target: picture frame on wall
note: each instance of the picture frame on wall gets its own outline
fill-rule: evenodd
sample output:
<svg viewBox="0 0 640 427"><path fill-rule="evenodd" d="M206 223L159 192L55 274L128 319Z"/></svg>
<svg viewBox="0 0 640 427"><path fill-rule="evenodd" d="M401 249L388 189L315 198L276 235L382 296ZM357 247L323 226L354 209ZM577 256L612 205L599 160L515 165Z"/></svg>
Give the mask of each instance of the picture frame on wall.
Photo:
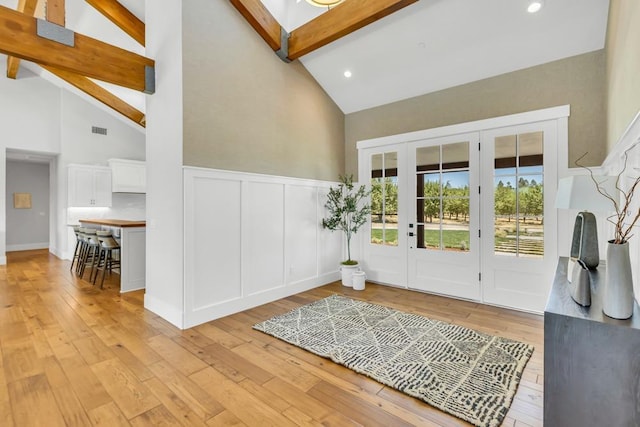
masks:
<svg viewBox="0 0 640 427"><path fill-rule="evenodd" d="M14 193L14 209L31 209L32 207L32 200L31 193Z"/></svg>

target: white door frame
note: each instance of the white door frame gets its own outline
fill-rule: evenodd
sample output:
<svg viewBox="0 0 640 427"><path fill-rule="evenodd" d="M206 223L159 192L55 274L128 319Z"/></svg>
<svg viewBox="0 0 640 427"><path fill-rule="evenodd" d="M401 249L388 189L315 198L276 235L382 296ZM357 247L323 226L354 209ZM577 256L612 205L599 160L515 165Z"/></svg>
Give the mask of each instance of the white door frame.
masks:
<svg viewBox="0 0 640 427"><path fill-rule="evenodd" d="M548 155L556 155L557 161L557 170L555 176L566 176L568 169L568 118L570 114L570 105L564 105L538 110L464 123L424 130L389 136L359 141L357 142L359 179L362 184L370 182L370 172L366 169L368 164L365 157L365 149L390 146L397 144L404 144L420 140L438 138L452 135L486 131L498 128L551 120L556 120L557 124L556 153L549 152ZM370 244L370 230L366 231L360 235L364 253L364 246ZM555 248L564 239L558 239L558 230L556 230L555 236L547 236L556 240ZM406 287L406 280L403 285L399 285ZM545 204L548 199L545 195ZM552 213L557 214L556 209ZM550 275L554 272L546 272ZM405 199L403 203L408 203Z"/></svg>

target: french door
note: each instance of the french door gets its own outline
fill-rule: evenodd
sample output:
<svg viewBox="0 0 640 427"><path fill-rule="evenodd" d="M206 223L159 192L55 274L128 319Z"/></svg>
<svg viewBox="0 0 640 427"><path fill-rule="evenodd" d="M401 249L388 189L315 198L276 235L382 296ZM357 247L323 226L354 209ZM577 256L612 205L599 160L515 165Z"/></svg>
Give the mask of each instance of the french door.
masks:
<svg viewBox="0 0 640 427"><path fill-rule="evenodd" d="M544 308L557 258L557 219L554 201L557 184L557 152L558 124L555 119L513 126L407 141L359 149L359 180L371 189L372 214L363 234L363 266L370 281L525 310L541 312Z"/></svg>
<svg viewBox="0 0 640 427"><path fill-rule="evenodd" d="M479 256L480 252L479 237L479 168L478 133L471 133L408 143L408 166L410 200L408 232L408 288L421 290L475 300L480 300Z"/></svg>
<svg viewBox="0 0 640 427"><path fill-rule="evenodd" d="M371 203L372 211L370 219L364 231L366 238L363 250L363 266L367 274L367 279L378 282L397 286L406 287L407 279L407 171L407 155L405 143L377 148L369 149L360 164L360 183L368 184L371 191Z"/></svg>
<svg viewBox="0 0 640 427"><path fill-rule="evenodd" d="M482 227L482 278L483 302L530 311L543 311L548 295L557 258L557 218L554 203L557 186L557 125L554 120L486 131L482 133Z"/></svg>

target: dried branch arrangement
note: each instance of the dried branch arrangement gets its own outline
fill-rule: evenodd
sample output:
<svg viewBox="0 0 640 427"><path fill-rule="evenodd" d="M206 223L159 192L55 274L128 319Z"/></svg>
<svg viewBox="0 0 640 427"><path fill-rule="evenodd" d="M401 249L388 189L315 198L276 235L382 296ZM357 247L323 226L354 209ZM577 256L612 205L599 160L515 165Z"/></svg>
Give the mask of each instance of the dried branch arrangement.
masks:
<svg viewBox="0 0 640 427"><path fill-rule="evenodd" d="M627 168L628 156L630 151L640 144L640 140L636 142L624 152L624 158L623 167L616 177L615 187L618 194L611 194L602 186L602 182L598 182L590 168L579 163L588 154L586 153L575 161L576 165L589 171L591 177L599 193L611 201L614 209L616 213L606 219L615 226L614 239L609 242L616 244L624 244L634 235L630 232L640 218L640 208L636 211L631 211L631 205L633 197L637 187L640 183L640 176L633 178L633 182L626 191L621 187L620 183Z"/></svg>
<svg viewBox="0 0 640 427"><path fill-rule="evenodd" d="M610 194L595 177L592 170L587 166L581 165L580 162L587 154L586 152L576 160L575 164L580 167L589 171L591 178L596 186L596 190L605 197L610 200L616 213L606 219L615 226L614 237L611 243L620 244L625 243L634 235L630 232L640 218L640 207L636 212L631 211L631 202L637 186L640 184L640 175L633 178L633 183L626 191L619 185L627 168L627 163L629 159L629 152L639 145L640 141L636 141L633 145L625 150L622 170L616 176L616 190L619 194Z"/></svg>

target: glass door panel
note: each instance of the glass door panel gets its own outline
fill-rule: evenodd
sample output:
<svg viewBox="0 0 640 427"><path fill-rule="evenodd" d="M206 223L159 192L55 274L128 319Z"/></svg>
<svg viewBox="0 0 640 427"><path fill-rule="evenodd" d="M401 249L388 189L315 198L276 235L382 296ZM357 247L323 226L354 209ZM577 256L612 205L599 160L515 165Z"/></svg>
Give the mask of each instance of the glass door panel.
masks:
<svg viewBox="0 0 640 427"><path fill-rule="evenodd" d="M389 245L394 246L398 246L398 176L397 153L393 152L388 152L371 155L371 227L370 240L372 244Z"/></svg>
<svg viewBox="0 0 640 427"><path fill-rule="evenodd" d="M406 226L407 222L406 201L406 165L406 144L367 149L359 151L360 175L360 182L368 182L371 193L370 199L371 205L370 219L362 233L367 233L363 243L363 256L362 269L367 272L367 279L398 286L406 287L406 265L407 237Z"/></svg>
<svg viewBox="0 0 640 427"><path fill-rule="evenodd" d="M439 250L468 251L470 243L469 234L469 200L470 196L469 185L469 141L416 148L416 204L417 248Z"/></svg>
<svg viewBox="0 0 640 427"><path fill-rule="evenodd" d="M494 142L494 177L493 181L494 205L494 254L502 256L529 257L544 257L544 240L543 223L544 215L543 179L544 175L543 148L543 133L538 131L514 134L497 137Z"/></svg>

